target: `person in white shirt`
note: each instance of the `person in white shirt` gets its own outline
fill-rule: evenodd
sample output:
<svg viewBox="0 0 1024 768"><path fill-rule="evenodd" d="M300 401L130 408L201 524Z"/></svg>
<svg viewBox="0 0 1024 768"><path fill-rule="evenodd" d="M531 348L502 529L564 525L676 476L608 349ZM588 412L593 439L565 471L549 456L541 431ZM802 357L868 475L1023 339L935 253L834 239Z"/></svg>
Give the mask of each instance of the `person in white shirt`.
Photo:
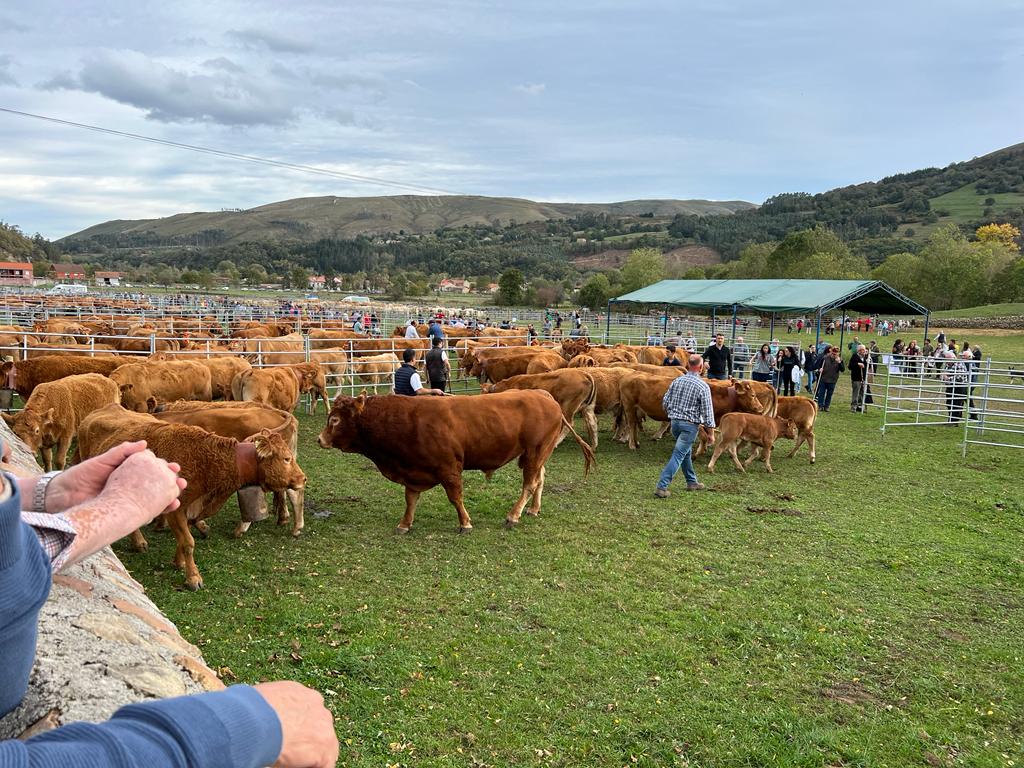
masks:
<svg viewBox="0 0 1024 768"><path fill-rule="evenodd" d="M419 335L413 320L409 320L407 326L405 333L405 338L412 339L419 338Z"/></svg>

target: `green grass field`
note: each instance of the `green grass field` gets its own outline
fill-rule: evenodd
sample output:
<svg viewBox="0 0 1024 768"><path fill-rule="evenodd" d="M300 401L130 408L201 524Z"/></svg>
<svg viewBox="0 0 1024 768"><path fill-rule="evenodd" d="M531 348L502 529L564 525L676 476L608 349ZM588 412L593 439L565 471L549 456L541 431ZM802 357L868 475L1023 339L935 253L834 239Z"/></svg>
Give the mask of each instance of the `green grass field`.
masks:
<svg viewBox="0 0 1024 768"><path fill-rule="evenodd" d="M1008 766L1024 758L1024 504L1020 489L1022 453L972 447L965 462L959 455L959 429L926 428L879 435L880 414L854 415L845 409L849 386L844 381L831 412L818 418L818 463L777 452L771 477L759 465L743 476L723 460L714 475L697 465L708 492L653 499L653 486L672 444L645 439L634 454L602 432L596 472L584 480L580 451L568 440L550 461L542 514L507 532L501 524L517 493L518 473L508 466L487 483L479 473L467 473L466 499L476 530L457 536L455 515L440 488L424 494L411 535L392 533L403 509L402 492L362 457L321 450L314 443L325 416L303 417L300 458L308 476L306 533L297 541L268 519L238 541L229 538L237 513L233 502L212 520L210 538L197 543L196 558L207 587L199 594L180 591L181 576L170 564L172 535L152 533L148 554L118 546L119 556L181 630L229 680L297 679L321 690L336 716L344 766ZM1024 336L973 336L994 354L1024 360Z"/></svg>
<svg viewBox="0 0 1024 768"><path fill-rule="evenodd" d="M936 211L948 211L950 216L941 218L943 222L952 221L958 223L975 221L981 218L986 207L985 200L990 197L994 199L995 203L992 207L994 211L998 212L1008 208L1016 208L1024 205L1024 193L1004 193L985 195L977 193L973 183L930 200L931 210Z"/></svg>

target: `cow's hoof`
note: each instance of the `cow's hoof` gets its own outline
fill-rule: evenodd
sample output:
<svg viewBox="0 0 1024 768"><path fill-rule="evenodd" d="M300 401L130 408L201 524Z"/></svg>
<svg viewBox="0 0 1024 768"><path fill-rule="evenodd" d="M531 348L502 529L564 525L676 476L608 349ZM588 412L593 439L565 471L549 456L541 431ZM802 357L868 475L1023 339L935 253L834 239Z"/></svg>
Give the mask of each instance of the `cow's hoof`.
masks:
<svg viewBox="0 0 1024 768"><path fill-rule="evenodd" d="M473 525L467 526L461 526L457 529L459 534L467 534L473 531Z"/></svg>
<svg viewBox="0 0 1024 768"><path fill-rule="evenodd" d="M293 530L291 534L293 538L297 538L301 536L303 532L301 528L297 530Z"/></svg>
<svg viewBox="0 0 1024 768"><path fill-rule="evenodd" d="M811 457L810 462L812 464L816 463L815 462L815 458L813 457Z"/></svg>
<svg viewBox="0 0 1024 768"><path fill-rule="evenodd" d="M539 510L527 510L526 513L529 516L533 517L537 517L539 514Z"/></svg>
<svg viewBox="0 0 1024 768"><path fill-rule="evenodd" d="M188 590L193 592L197 591L202 588L203 584L201 580L195 581L186 581L185 586Z"/></svg>
<svg viewBox="0 0 1024 768"><path fill-rule="evenodd" d="M148 551L148 543L144 543L133 545L133 549L137 552L143 553Z"/></svg>
<svg viewBox="0 0 1024 768"><path fill-rule="evenodd" d="M518 523L518 521L511 520L506 518L505 524L505 528L510 530L514 528Z"/></svg>
<svg viewBox="0 0 1024 768"><path fill-rule="evenodd" d="M410 528L401 526L396 526L395 533L399 535L404 535L410 533Z"/></svg>

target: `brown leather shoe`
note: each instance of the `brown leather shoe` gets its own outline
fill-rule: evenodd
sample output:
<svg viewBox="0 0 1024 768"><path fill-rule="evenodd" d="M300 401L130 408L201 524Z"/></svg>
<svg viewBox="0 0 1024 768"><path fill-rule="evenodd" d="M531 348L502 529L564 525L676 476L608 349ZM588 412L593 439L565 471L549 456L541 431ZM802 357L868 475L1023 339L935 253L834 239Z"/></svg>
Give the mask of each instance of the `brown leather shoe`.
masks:
<svg viewBox="0 0 1024 768"><path fill-rule="evenodd" d="M696 491L705 490L705 485L701 483L697 482L698 483L687 483L687 491Z"/></svg>
<svg viewBox="0 0 1024 768"><path fill-rule="evenodd" d="M661 488L655 490L654 496L657 498L666 498L670 496L671 492L667 489L659 489Z"/></svg>

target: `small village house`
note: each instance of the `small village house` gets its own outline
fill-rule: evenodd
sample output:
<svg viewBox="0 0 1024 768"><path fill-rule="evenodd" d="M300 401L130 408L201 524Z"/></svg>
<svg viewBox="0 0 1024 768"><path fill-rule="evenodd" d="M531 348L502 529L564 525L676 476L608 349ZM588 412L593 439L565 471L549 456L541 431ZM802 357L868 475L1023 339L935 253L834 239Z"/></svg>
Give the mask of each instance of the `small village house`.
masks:
<svg viewBox="0 0 1024 768"><path fill-rule="evenodd" d="M439 283L438 288L438 292L468 294L470 291L470 284L468 280L459 278L454 279L444 278Z"/></svg>
<svg viewBox="0 0 1024 768"><path fill-rule="evenodd" d="M122 273L114 271L97 271L94 276L94 281L97 286L103 286L116 287L121 285Z"/></svg>
<svg viewBox="0 0 1024 768"><path fill-rule="evenodd" d="M0 262L0 286L33 286L33 264L26 262L5 262Z"/></svg>
<svg viewBox="0 0 1024 768"><path fill-rule="evenodd" d="M86 276L86 270L84 265L79 265L68 263L58 263L50 265L47 275L51 280L58 282L71 282L85 280Z"/></svg>

